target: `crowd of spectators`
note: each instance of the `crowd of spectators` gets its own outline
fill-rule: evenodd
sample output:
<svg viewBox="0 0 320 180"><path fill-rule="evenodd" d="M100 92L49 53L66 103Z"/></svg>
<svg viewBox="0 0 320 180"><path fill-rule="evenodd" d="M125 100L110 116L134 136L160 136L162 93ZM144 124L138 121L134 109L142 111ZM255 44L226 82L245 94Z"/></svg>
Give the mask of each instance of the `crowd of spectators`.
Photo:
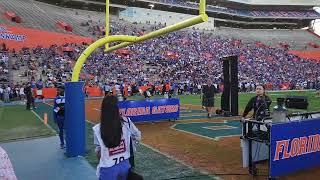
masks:
<svg viewBox="0 0 320 180"><path fill-rule="evenodd" d="M272 89L280 89L285 85L287 89L314 88L320 79L320 61L305 59L289 54L287 48L265 46L262 42L244 43L238 39L228 39L213 35L209 33L192 30L175 32L143 42L109 53L105 53L103 48L97 49L88 59L83 67L81 79L86 80L89 85L102 87L118 85L120 87L131 85L130 89L145 85L161 86L167 83L171 84L172 89L177 89L176 92L193 93L198 92L198 87L206 83L209 78L217 85L223 84L221 57L235 55L239 56L239 86L242 91L251 91L256 84L271 84ZM77 58L87 45L66 44L63 48L53 45L49 48L25 48L20 51L1 51L1 69L7 69L8 61L12 60L12 71L19 71L26 69L19 75L26 78L31 82L32 86L37 88L62 86L64 82L70 80L72 69ZM26 82L17 81L12 84L1 85L0 93L2 100L4 96L4 90L7 89L10 98L23 98L23 89ZM130 29L132 35L141 35L148 31L159 28L155 26L150 29L146 28L138 29ZM112 25L111 31L125 34L128 30L121 24Z"/></svg>
<svg viewBox="0 0 320 180"><path fill-rule="evenodd" d="M8 53L4 51L0 51L0 81L7 82L9 81L8 77L9 71L9 58Z"/></svg>
<svg viewBox="0 0 320 180"><path fill-rule="evenodd" d="M291 87L302 87L306 88L308 83L315 84L320 75L317 70L320 66L319 62L310 60L302 59L288 53L287 48L274 48L266 46L260 42L245 44L236 39L226 39L195 31L180 31L158 38L154 39L138 44L133 45L124 50L109 54L104 54L102 48L89 58L90 59L85 68L88 73L97 76L95 81L100 82L106 78L113 82L121 81L136 82L140 85L150 83L155 84L159 84L163 81L167 81L173 84L203 84L206 78L213 79L216 84L223 82L222 76L222 68L221 57L231 55L239 55L239 77L240 83L255 83L272 84L275 89L279 89L282 84L291 84ZM108 77L104 77L107 73Z"/></svg>

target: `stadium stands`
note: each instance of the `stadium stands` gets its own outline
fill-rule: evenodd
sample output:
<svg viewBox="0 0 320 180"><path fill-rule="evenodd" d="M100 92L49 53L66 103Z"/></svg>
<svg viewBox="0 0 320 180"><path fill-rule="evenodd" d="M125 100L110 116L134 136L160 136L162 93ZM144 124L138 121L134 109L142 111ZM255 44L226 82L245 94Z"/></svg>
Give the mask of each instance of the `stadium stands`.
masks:
<svg viewBox="0 0 320 180"><path fill-rule="evenodd" d="M103 50L101 49L92 55L84 68L89 81L96 85L113 82L115 81L120 83L129 82L135 82L140 85L151 83L159 84L162 80L169 81L178 85L187 83L189 85L200 84L204 83L202 76L208 76L213 79L218 84L222 81L221 76L221 64L220 59L222 56L235 54L239 56L240 62L240 83L255 82L267 84L273 84L274 89L278 89L283 83L290 83L295 85L304 87L308 81L313 82L320 75L317 70L320 66L319 62L302 59L296 56L288 54L287 49L274 48L267 46L262 43L246 43L236 39L225 39L197 32L190 33L181 31L169 35L132 46L125 50L115 52L110 54L104 54ZM45 87L53 87L70 78L72 67L75 59L84 48L84 46L67 45L60 52L58 47L54 46L48 49L42 48L38 48L22 51L21 61L16 61L16 67L19 67L19 63L27 63L28 67L24 75L27 75L35 80L40 79L44 80ZM152 67L146 68L146 63L152 63ZM270 73L270 70L280 73ZM309 67L308 71L303 67Z"/></svg>
<svg viewBox="0 0 320 180"><path fill-rule="evenodd" d="M207 14L211 17L217 18L215 26L223 26L239 28L271 29L275 28L286 29L299 29L308 26L313 19L319 18L319 14L312 10L312 5L292 5L294 4L279 5L283 1L272 5L255 5L239 3L235 3L231 1L215 0L211 1L207 1ZM148 9L160 10L193 15L197 14L197 3L179 0L137 0L133 1L119 0L111 0L110 9L111 13L118 15L120 12L129 7L138 7ZM105 1L101 0L74 0L70 1L62 1L56 2L62 6L79 9L87 9L95 11L103 11ZM53 3L49 0L39 0L44 2ZM236 21L231 23L225 21Z"/></svg>
<svg viewBox="0 0 320 180"><path fill-rule="evenodd" d="M2 1L1 4L4 10L9 11L15 10L16 14L23 17L24 21L20 24L26 27L36 28L38 29L51 31L64 32L66 31L56 27L56 21L62 21L72 26L73 28L73 33L85 36L90 36L86 28L80 26L81 22L84 22L93 19L101 19L105 16L101 13L97 13L88 11L88 13L81 13L84 11L63 8L38 2L31 3L27 1L17 0L12 0L8 1ZM5 24L14 25L13 23L7 22Z"/></svg>
<svg viewBox="0 0 320 180"><path fill-rule="evenodd" d="M130 7L125 10L121 11L119 15L119 18L134 23L146 23L150 22L152 24L164 24L167 26L177 23L189 18L194 17L193 15L183 14L181 13L167 12L155 10L146 9L134 7ZM215 29L214 18L209 17L208 22L205 22L194 26L189 28L193 28L205 30L213 30Z"/></svg>
<svg viewBox="0 0 320 180"><path fill-rule="evenodd" d="M73 30L72 26L62 21L58 21L56 24L58 27L66 31L70 32L74 31Z"/></svg>
<svg viewBox="0 0 320 180"><path fill-rule="evenodd" d="M16 15L16 14L12 12L6 11L4 14L6 18L8 18L10 21L18 23L21 23L21 17Z"/></svg>
<svg viewBox="0 0 320 180"><path fill-rule="evenodd" d="M212 33L218 36L227 37L237 38L240 39L245 42L250 42L259 41L269 46L276 47L278 47L279 43L282 42L286 42L291 48L292 49L303 49L308 48L308 43L312 42L318 44L320 43L320 39L315 36L307 31L303 30L261 30L243 29L225 28L221 27Z"/></svg>
<svg viewBox="0 0 320 180"><path fill-rule="evenodd" d="M8 83L9 81L9 57L8 53L4 52L5 51L0 51L0 84L1 82L4 83Z"/></svg>
<svg viewBox="0 0 320 180"><path fill-rule="evenodd" d="M103 13L79 10L68 9L50 5L40 2L30 3L20 0L13 0L9 1L1 1L3 9L7 11L15 9L25 20L21 25L50 31L65 32L64 30L60 30L60 28L56 28L55 23L61 20L69 24L73 27L73 33L84 36L98 36L98 32L93 33L93 26L103 27L104 17ZM300 30L260 30L246 30L225 28L221 27L215 31L210 31L212 34L221 36L226 35L226 37L233 37L241 39L246 42L249 41L253 42L257 40L269 45L277 46L279 42L286 42L294 49L304 48L308 42L313 42L320 45L319 40L312 35ZM126 23L126 34L131 34L130 29L134 29L135 27L148 30L148 25L144 24L138 25L134 25ZM117 17L113 16L111 18L111 25L117 21ZM81 26L81 24L91 22L89 27L87 26ZM139 17L136 19L143 19L143 17ZM291 40L293 36L296 40ZM9 24L8 22L4 22Z"/></svg>
<svg viewBox="0 0 320 180"><path fill-rule="evenodd" d="M263 17L288 18L319 18L320 14L312 10L306 11L254 11L242 10L234 9L223 7L208 5L208 9L209 13L210 11L218 13L224 13L236 15L240 16L259 17ZM190 2L178 0L173 1L161 0L155 0L153 1L168 4L177 5L185 7L189 7L197 8L199 4Z"/></svg>

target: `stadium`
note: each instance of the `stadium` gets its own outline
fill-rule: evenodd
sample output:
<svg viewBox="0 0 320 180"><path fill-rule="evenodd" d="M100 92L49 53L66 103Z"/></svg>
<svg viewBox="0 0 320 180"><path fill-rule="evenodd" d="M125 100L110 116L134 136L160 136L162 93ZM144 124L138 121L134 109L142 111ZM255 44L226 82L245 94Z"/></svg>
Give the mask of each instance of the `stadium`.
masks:
<svg viewBox="0 0 320 180"><path fill-rule="evenodd" d="M177 179L244 179L319 179L320 171L320 0L312 0L129 0L0 0L0 179L53 180L68 179L146 179L154 180ZM110 119L117 116L122 131L115 146L106 145L105 137L102 126L105 120L110 121L105 128L116 134L115 123L111 123ZM130 167L124 168L125 176L102 176L112 172L121 171L114 169L130 162ZM111 116L107 110L112 104L116 109Z"/></svg>

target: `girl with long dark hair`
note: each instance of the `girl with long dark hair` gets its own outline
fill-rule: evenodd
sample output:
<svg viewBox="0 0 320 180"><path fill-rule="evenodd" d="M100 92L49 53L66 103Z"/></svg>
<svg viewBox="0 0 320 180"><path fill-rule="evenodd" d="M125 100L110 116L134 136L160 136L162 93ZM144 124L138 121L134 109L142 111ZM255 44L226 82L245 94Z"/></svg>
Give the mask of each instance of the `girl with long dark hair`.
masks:
<svg viewBox="0 0 320 180"><path fill-rule="evenodd" d="M256 88L256 96L252 97L247 104L243 113L243 117L246 117L248 114L252 109L254 110L253 115L252 117L257 120L260 121L264 118L270 116L270 106L272 102L272 100L266 95L265 91L265 87L262 85L257 85Z"/></svg>
<svg viewBox="0 0 320 180"><path fill-rule="evenodd" d="M130 138L133 141L139 141L141 138L141 133L131 121L130 119L125 117L121 117L119 111L117 98L114 96L106 96L103 100L101 107L101 116L100 118L101 122L93 127L94 135L94 143L97 147L96 149L97 155L100 159L97 169L97 174L100 180L126 180L130 167L129 159L130 155Z"/></svg>

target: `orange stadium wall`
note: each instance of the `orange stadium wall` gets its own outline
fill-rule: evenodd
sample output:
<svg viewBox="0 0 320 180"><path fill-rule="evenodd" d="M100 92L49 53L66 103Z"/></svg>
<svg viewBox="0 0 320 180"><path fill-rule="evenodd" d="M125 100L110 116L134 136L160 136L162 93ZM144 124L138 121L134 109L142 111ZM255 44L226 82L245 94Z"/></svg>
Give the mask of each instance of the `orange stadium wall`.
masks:
<svg viewBox="0 0 320 180"><path fill-rule="evenodd" d="M92 87L86 86L85 88L88 95L88 96L95 97L99 96L103 96L103 94L102 90L98 87Z"/></svg>
<svg viewBox="0 0 320 180"><path fill-rule="evenodd" d="M39 46L44 47L49 47L54 44L59 45L63 45L67 43L71 43L80 44L84 43L91 44L94 40L91 38L80 36L68 34L59 33L40 30L28 28L26 28L11 26L0 24L0 44L5 43L7 48L12 49L19 50L24 47L29 47L31 48Z"/></svg>
<svg viewBox="0 0 320 180"><path fill-rule="evenodd" d="M40 90L36 89L33 89L33 93L34 97L39 98L53 99L54 98L57 96L57 88L44 88ZM93 87L89 86L85 86L85 90L88 96L91 97L99 97L104 96L104 92L100 88L95 86ZM290 85L289 83L284 83L280 85L281 90L285 90L289 89ZM269 83L265 85L267 90L272 90L273 88L273 84ZM139 90L140 89L143 92L152 86L140 86ZM125 97L128 97L128 90L126 86L124 89L124 93ZM156 86L156 90L162 91L162 86L160 85L158 86ZM220 92L222 92L224 88L222 83L221 85L220 83ZM113 94L116 95L115 91Z"/></svg>
<svg viewBox="0 0 320 180"><path fill-rule="evenodd" d="M44 98L51 99L56 97L57 95L57 88L44 88L40 90L36 89L33 89L33 93L34 97L39 98ZM102 96L104 95L102 91L99 87L92 87L86 86L85 88L88 95L88 96L93 97Z"/></svg>
<svg viewBox="0 0 320 180"><path fill-rule="evenodd" d="M33 89L33 93L34 97L38 98L37 97L49 98L47 99L55 98L57 95L57 88L44 88L40 90L37 89Z"/></svg>
<svg viewBox="0 0 320 180"><path fill-rule="evenodd" d="M55 98L57 95L57 89L55 88L43 88L42 93L45 98Z"/></svg>
<svg viewBox="0 0 320 180"><path fill-rule="evenodd" d="M296 51L293 50L288 52L291 54L293 54L300 57L301 58L306 58L315 60L320 61L320 50L316 51L300 51L296 50Z"/></svg>
<svg viewBox="0 0 320 180"><path fill-rule="evenodd" d="M150 88L152 86L140 86L139 89L140 90L143 92Z"/></svg>

